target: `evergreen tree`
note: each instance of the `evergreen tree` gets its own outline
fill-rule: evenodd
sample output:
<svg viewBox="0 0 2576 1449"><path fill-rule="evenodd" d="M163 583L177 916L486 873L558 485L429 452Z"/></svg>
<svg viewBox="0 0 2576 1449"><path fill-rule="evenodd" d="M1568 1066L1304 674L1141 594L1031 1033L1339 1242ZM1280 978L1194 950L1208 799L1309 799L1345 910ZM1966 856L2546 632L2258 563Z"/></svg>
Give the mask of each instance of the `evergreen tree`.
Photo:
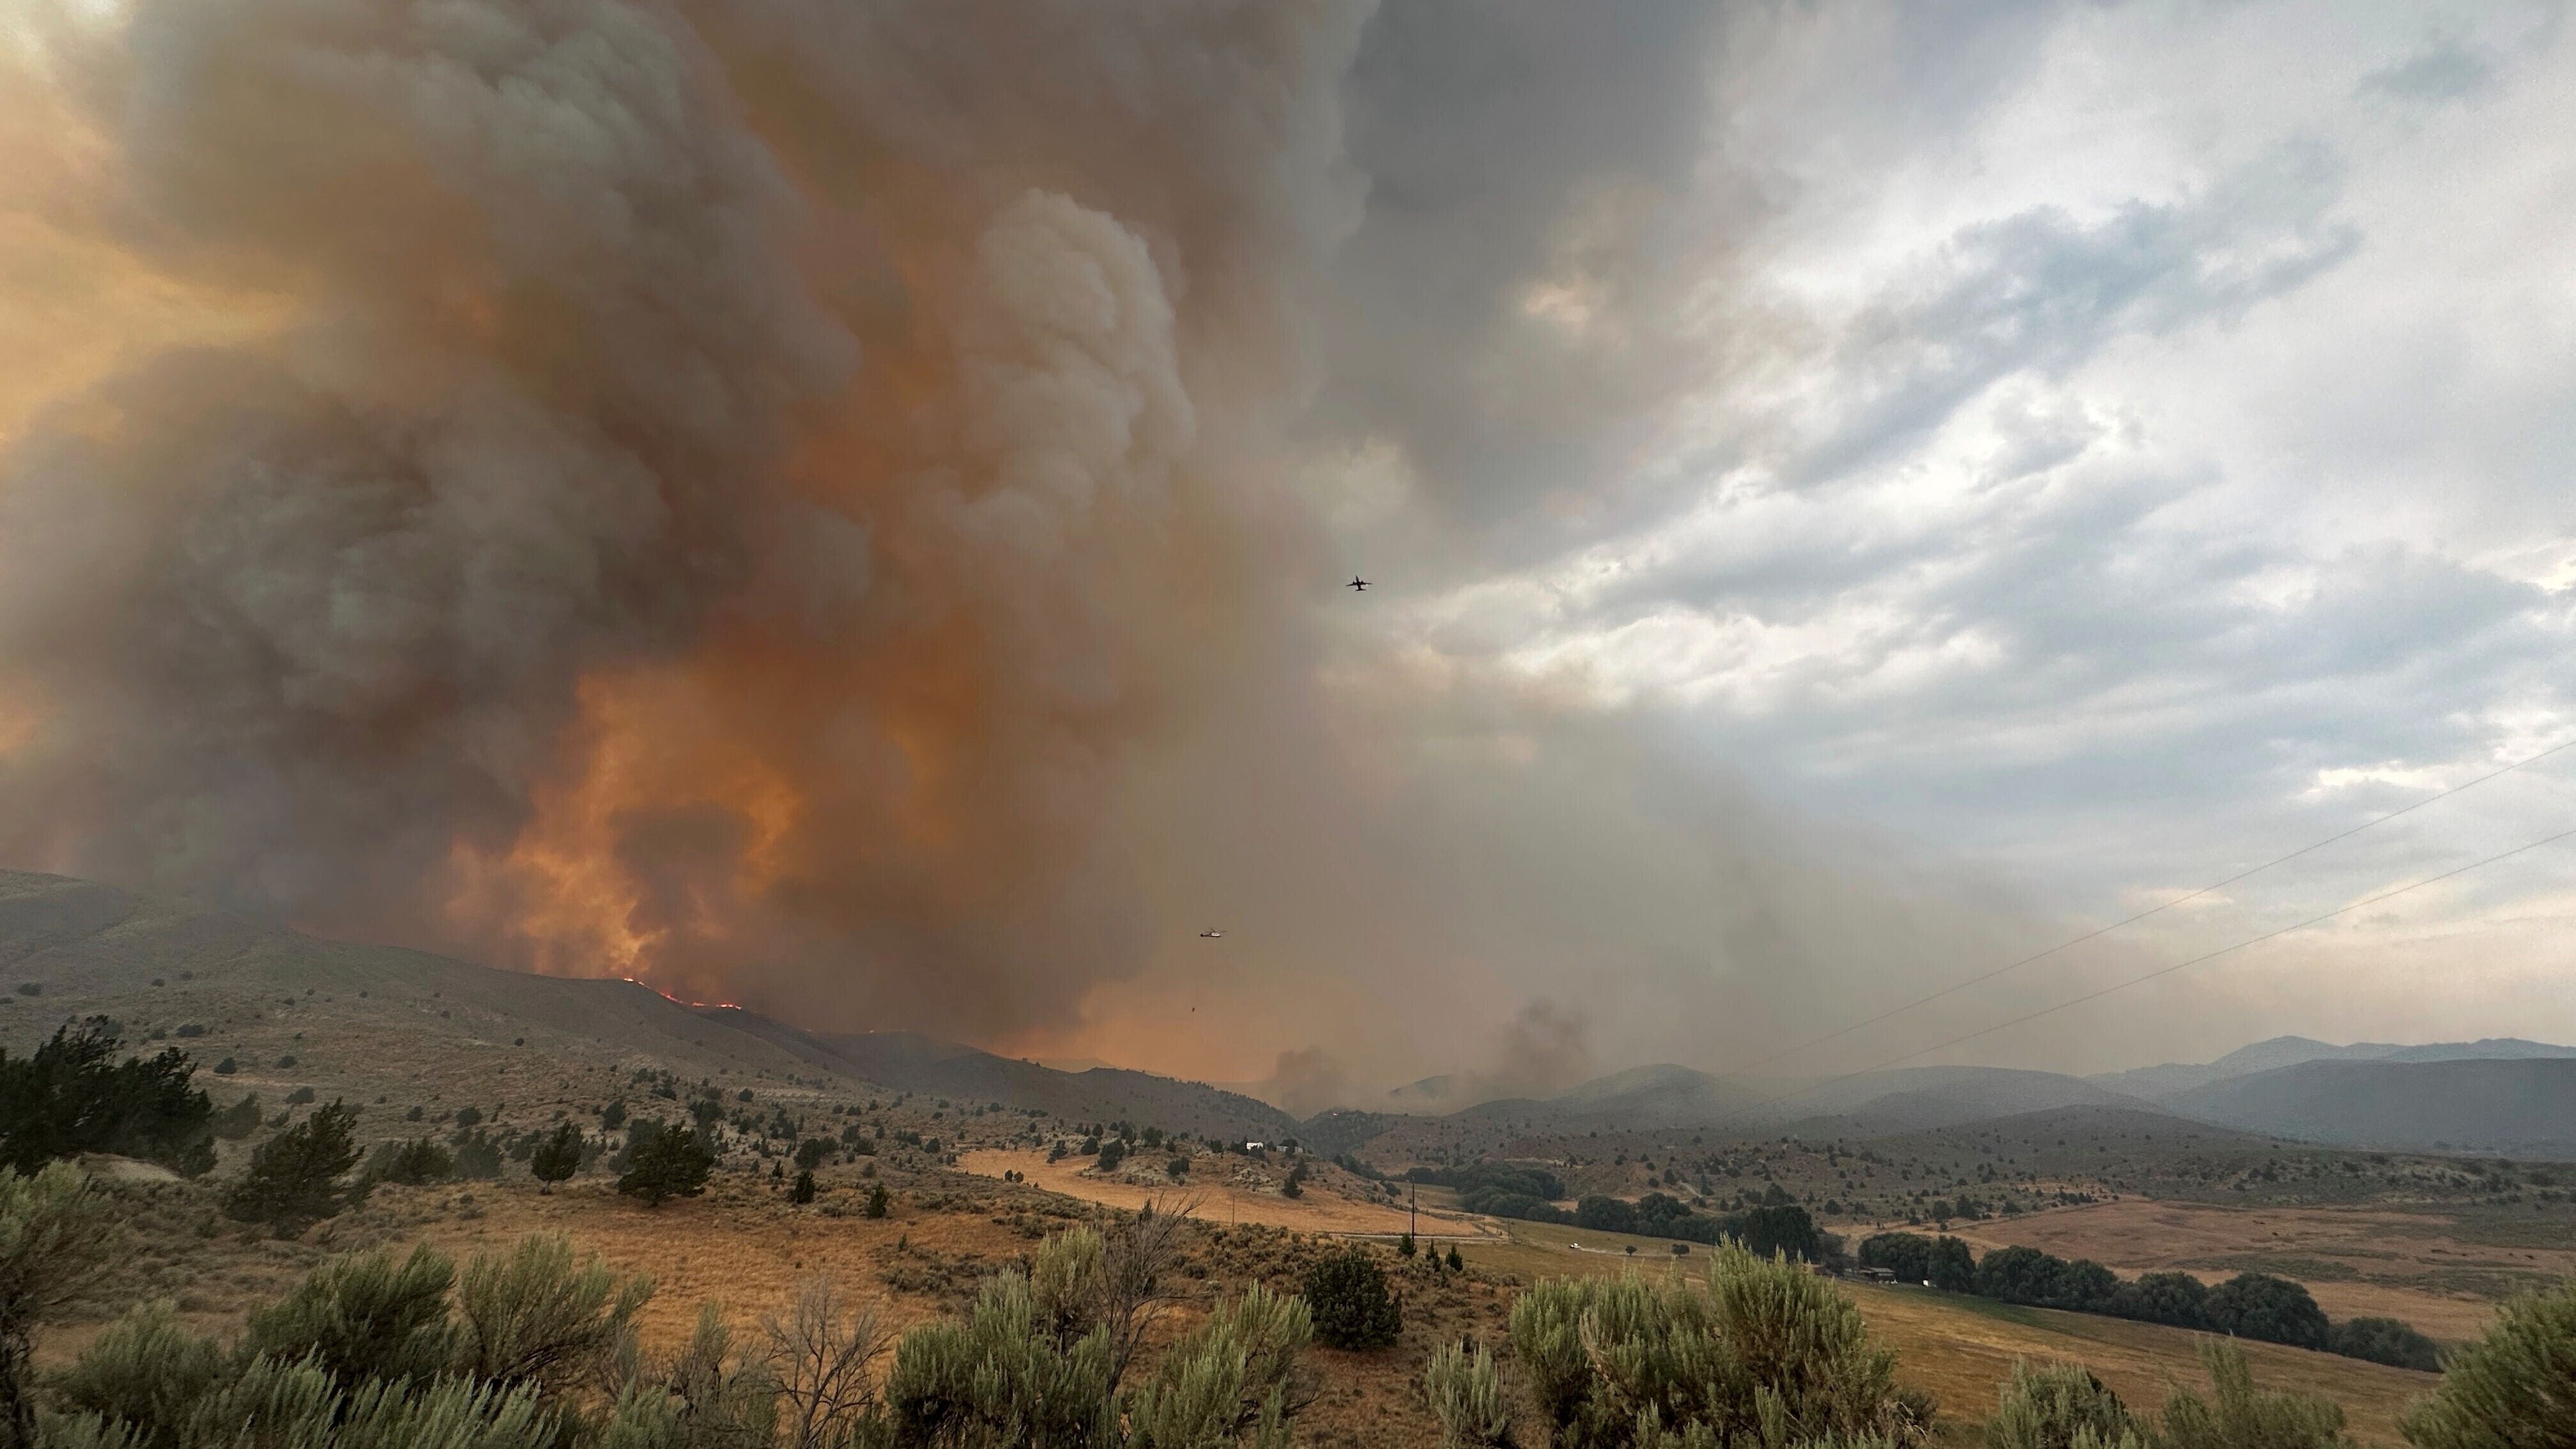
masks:
<svg viewBox="0 0 2576 1449"><path fill-rule="evenodd" d="M14 1058L0 1049L0 1164L31 1174L51 1160L88 1153L112 1153L157 1160L192 1178L213 1167L212 1107L206 1093L190 1085L194 1068L187 1055L172 1047L147 1060L136 1055L115 1061L120 1042L112 1021L96 1017L76 1030L65 1025L28 1057Z"/></svg>
<svg viewBox="0 0 2576 1449"><path fill-rule="evenodd" d="M2239 1275L2209 1292L2205 1310L2210 1327L2235 1336L2315 1349L2325 1348L2329 1330L2328 1319L2302 1284L2272 1275L2248 1272Z"/></svg>
<svg viewBox="0 0 2576 1449"><path fill-rule="evenodd" d="M664 1127L633 1150L630 1165L616 1183L619 1193L641 1197L648 1206L657 1206L671 1196L695 1196L702 1193L716 1159L700 1142L696 1130L683 1127Z"/></svg>
<svg viewBox="0 0 2576 1449"><path fill-rule="evenodd" d="M363 1176L370 1181L416 1186L446 1181L456 1173L454 1160L445 1147L426 1137L403 1141L389 1141L381 1144L369 1158Z"/></svg>
<svg viewBox="0 0 2576 1449"><path fill-rule="evenodd" d="M338 1180L356 1164L360 1155L352 1137L357 1112L337 1099L257 1148L245 1173L226 1196L226 1210L238 1220L272 1225L281 1235L291 1236L340 1210L346 1198Z"/></svg>
<svg viewBox="0 0 2576 1449"><path fill-rule="evenodd" d="M549 1190L552 1184L568 1180L580 1168L583 1145L581 1133L570 1121L557 1123L551 1134L536 1146L530 1156L530 1172L542 1186L541 1190Z"/></svg>
<svg viewBox="0 0 2576 1449"><path fill-rule="evenodd" d="M1391 1294L1385 1272L1372 1253L1356 1247L1322 1258L1307 1270L1302 1290L1313 1319L1315 1336L1330 1347L1347 1350L1364 1350L1392 1344L1401 1328L1401 1308Z"/></svg>

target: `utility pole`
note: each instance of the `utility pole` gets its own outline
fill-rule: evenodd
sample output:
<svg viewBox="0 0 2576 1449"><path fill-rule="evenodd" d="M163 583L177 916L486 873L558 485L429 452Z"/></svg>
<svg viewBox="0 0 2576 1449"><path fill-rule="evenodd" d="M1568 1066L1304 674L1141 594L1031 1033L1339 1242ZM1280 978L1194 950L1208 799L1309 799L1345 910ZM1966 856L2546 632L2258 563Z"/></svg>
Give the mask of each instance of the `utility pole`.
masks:
<svg viewBox="0 0 2576 1449"><path fill-rule="evenodd" d="M1408 1235L1418 1238L1418 1182L1412 1186L1409 1202Z"/></svg>

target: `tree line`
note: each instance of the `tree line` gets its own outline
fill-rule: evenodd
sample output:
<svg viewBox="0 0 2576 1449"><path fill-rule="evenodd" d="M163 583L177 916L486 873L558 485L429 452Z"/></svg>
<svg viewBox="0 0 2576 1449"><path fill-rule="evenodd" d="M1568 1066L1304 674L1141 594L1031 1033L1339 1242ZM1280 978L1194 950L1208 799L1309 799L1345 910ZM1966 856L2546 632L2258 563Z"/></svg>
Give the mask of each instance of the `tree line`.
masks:
<svg viewBox="0 0 2576 1449"><path fill-rule="evenodd" d="M2063 1259L2027 1246L1998 1248L1980 1260L1956 1237L1890 1232L1863 1239L1856 1254L1861 1265L1889 1270L1899 1279L2017 1304L2092 1313L2319 1350L2405 1368L2435 1370L2441 1366L2435 1341L2401 1321L2375 1316L2332 1322L2301 1283L2273 1275L2248 1271L2214 1287L2185 1272L2152 1272L2128 1281L2091 1259Z"/></svg>
<svg viewBox="0 0 2576 1449"><path fill-rule="evenodd" d="M1462 1209L1491 1216L1575 1226L1591 1231L1669 1238L1712 1245L1733 1241L1764 1257L1779 1253L1810 1262L1825 1262L1840 1251L1839 1239L1817 1227L1809 1213L1775 1184L1763 1199L1735 1212L1705 1213L1667 1194L1652 1191L1633 1202L1606 1195L1585 1195L1570 1211L1555 1204L1567 1194L1563 1180L1543 1167L1478 1161L1458 1166L1409 1168L1405 1180L1456 1189Z"/></svg>

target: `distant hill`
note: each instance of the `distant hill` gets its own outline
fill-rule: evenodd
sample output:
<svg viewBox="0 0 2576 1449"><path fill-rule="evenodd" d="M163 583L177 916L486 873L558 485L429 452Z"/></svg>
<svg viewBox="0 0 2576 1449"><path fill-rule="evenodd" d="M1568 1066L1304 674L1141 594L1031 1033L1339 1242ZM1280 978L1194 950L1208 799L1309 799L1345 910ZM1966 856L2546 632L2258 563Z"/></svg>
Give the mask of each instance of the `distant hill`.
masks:
<svg viewBox="0 0 2576 1449"><path fill-rule="evenodd" d="M1591 1124L1612 1123L1631 1129L1699 1126L1725 1119L1759 1104L1767 1093L1752 1085L1673 1064L1655 1064L1588 1081L1546 1099L1546 1105L1570 1119Z"/></svg>
<svg viewBox="0 0 2576 1449"><path fill-rule="evenodd" d="M1839 1104L1846 1131L1880 1133L1919 1131L2068 1108L2140 1109L2146 1106L2135 1098L2081 1078L2051 1072L1979 1067L1930 1067L1870 1074L1808 1096L1777 1104L1783 1109L1798 1101L1815 1113Z"/></svg>
<svg viewBox="0 0 2576 1449"><path fill-rule="evenodd" d="M421 951L323 940L219 910L56 876L0 871L0 1044L24 1051L66 1020L98 1013L117 1019L136 1042L159 1029L206 1064L237 1057L241 1070L212 1087L270 1092L301 1086L396 1105L473 1095L534 1102L568 1090L599 1101L630 1094L624 1077L641 1066L737 1085L804 1077L818 1089L826 1080L1040 1110L1075 1121L1125 1120L1193 1133L1266 1138L1296 1135L1295 1120L1253 1098L1114 1067L1067 1073L904 1032L823 1037L742 1009L689 1006L627 980L546 977L486 967Z"/></svg>
<svg viewBox="0 0 2576 1449"><path fill-rule="evenodd" d="M2215 1082L2167 1097L2158 1105L2194 1120L2280 1136L2348 1146L2486 1150L2521 1156L2576 1157L2576 1059L2563 1057L2432 1061L2318 1060Z"/></svg>
<svg viewBox="0 0 2576 1449"><path fill-rule="evenodd" d="M1434 1106L1447 1103L1456 1093L1458 1085L1457 1079L1448 1073L1423 1078L1389 1090L1385 1095L1390 1102L1406 1106Z"/></svg>
<svg viewBox="0 0 2576 1449"><path fill-rule="evenodd" d="M716 1071L791 1072L800 1062L767 1042L714 1026L689 1008L630 981L547 977L483 967L422 951L322 940L225 912L53 876L0 871L0 954L11 990L0 994L0 1040L29 1044L71 1017L102 1013L124 1023L130 1036L192 1024L201 1029L182 1043L202 1058L269 1056L272 1043L302 1043L299 1058L333 1058L350 1037L395 1034L436 1059L514 1046L519 1041L587 1057L648 1056L699 1076Z"/></svg>
<svg viewBox="0 0 2576 1449"><path fill-rule="evenodd" d="M997 1101L1014 1108L1034 1108L1071 1121L1094 1122L1124 1121L1198 1135L1270 1140L1299 1135L1298 1120L1256 1099L1197 1083L1109 1066L1070 1073L903 1030L850 1035L819 1035L814 1037L855 1075L904 1090L937 1094L977 1103Z"/></svg>
<svg viewBox="0 0 2576 1449"><path fill-rule="evenodd" d="M2137 1099L2080 1078L2049 1072L1962 1066L1923 1067L1871 1073L1802 1088L1799 1083L1728 1078L1673 1064L1655 1064L1596 1078L1546 1098L1509 1098L1482 1102L1450 1114L1448 1121L1506 1126L1523 1132L1634 1131L1705 1127L1746 1133L1795 1125L1802 1132L1902 1133L2065 1106L2145 1107Z"/></svg>
<svg viewBox="0 0 2576 1449"><path fill-rule="evenodd" d="M2513 1038L2490 1038L2473 1042L2406 1045L2383 1043L2332 1044L2298 1036L2281 1036L2245 1046L2205 1064L2170 1063L2091 1077L2090 1082L2151 1101L2212 1083L2315 1061L2340 1060L2380 1060L2402 1062L2576 1058L2576 1048Z"/></svg>

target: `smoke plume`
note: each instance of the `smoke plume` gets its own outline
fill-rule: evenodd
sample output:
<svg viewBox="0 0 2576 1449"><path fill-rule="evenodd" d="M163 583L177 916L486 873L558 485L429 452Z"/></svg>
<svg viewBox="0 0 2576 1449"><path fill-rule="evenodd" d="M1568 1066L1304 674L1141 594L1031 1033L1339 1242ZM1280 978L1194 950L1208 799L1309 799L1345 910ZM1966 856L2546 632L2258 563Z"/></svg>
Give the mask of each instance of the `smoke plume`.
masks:
<svg viewBox="0 0 2576 1449"><path fill-rule="evenodd" d="M1373 25L1357 3L632 3L612 0L140 0L116 14L37 10L0 91L0 150L14 165L0 305L62 362L0 379L0 859L270 910L302 926L557 973L628 976L834 1028L908 1026L1222 1076L1277 1053L1309 1106L1399 1073L1454 1065L1534 1089L1611 1050L1712 1059L1819 1015L1894 942L1939 937L1965 955L2024 943L2011 907L1847 859L1670 751L1541 687L1466 678L1323 619L1344 571L1315 462L1390 449L1477 466L1475 412L1543 396L1613 415L1642 368L1515 353L1477 373L1475 313L1534 266L1625 266L1655 178L1577 186L1579 128L1523 133L1498 214L1441 211L1442 156L1395 147L1397 84L1360 61L1364 37L1439 54L1443 8ZM1598 141L1661 156L1695 94L1674 80L1660 112L1611 115ZM1570 424L1503 481L1603 451ZM1670 60L1675 38L1625 25L1597 43ZM1402 293L1455 277L1425 317L1399 337ZM1352 106L1373 124L1364 170L1343 127ZM1400 231L1352 244L1370 206ZM1335 365L1363 350L1402 379Z"/></svg>

